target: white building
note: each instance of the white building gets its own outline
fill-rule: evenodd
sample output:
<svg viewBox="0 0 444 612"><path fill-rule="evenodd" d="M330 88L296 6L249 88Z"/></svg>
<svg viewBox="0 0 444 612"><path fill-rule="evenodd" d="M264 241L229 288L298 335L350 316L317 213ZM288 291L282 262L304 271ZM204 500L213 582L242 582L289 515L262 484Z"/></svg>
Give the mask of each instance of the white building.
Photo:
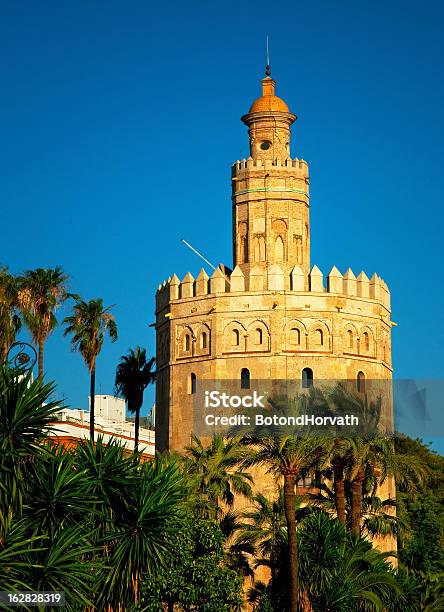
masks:
<svg viewBox="0 0 444 612"><path fill-rule="evenodd" d="M125 421L126 407L125 400L121 398L110 395L95 395L95 417L101 417L109 421L116 422L121 422ZM89 395L88 402L89 408L91 404L91 398Z"/></svg>
<svg viewBox="0 0 444 612"><path fill-rule="evenodd" d="M97 395L95 399L95 440L101 435L105 444L113 438L125 447L129 451L133 451L134 447L135 427L134 423L126 420L125 401L120 398L109 395ZM55 421L50 436L56 438L58 442L68 447L74 447L80 439L89 439L89 426L90 412L79 409L63 408L56 414ZM139 431L139 450L145 457L155 457L155 431L141 427Z"/></svg>

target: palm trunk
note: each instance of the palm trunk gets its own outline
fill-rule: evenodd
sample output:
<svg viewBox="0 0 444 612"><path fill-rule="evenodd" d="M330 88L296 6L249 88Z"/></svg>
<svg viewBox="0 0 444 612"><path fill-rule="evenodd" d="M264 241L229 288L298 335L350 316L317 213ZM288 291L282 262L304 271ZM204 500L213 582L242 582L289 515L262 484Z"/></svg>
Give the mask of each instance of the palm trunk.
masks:
<svg viewBox="0 0 444 612"><path fill-rule="evenodd" d="M284 507L287 526L288 536L289 562L289 586L290 602L289 612L298 612L298 555L296 529L295 502L295 474L284 474Z"/></svg>
<svg viewBox="0 0 444 612"><path fill-rule="evenodd" d="M39 340L38 345L38 377L41 383L43 380L43 375L44 353L44 342L43 340Z"/></svg>
<svg viewBox="0 0 444 612"><path fill-rule="evenodd" d="M355 534L360 535L361 520L362 512L362 492L364 477L360 472L357 477L352 481L352 488L351 511L351 529Z"/></svg>
<svg viewBox="0 0 444 612"><path fill-rule="evenodd" d="M134 452L137 453L138 451L139 436L140 418L140 408L142 407L137 407L135 410L135 435Z"/></svg>
<svg viewBox="0 0 444 612"><path fill-rule="evenodd" d="M335 503L338 521L345 525L346 520L345 503L345 491L344 472L343 465L338 462L333 462L334 479L334 483Z"/></svg>
<svg viewBox="0 0 444 612"><path fill-rule="evenodd" d="M95 365L93 365L90 372L90 438L91 442L94 442L94 431L95 409Z"/></svg>

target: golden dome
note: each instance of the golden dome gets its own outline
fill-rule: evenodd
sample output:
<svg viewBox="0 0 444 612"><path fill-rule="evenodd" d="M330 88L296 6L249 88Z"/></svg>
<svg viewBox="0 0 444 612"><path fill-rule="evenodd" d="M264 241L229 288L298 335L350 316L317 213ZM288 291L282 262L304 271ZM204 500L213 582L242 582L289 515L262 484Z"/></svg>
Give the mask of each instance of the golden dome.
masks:
<svg viewBox="0 0 444 612"><path fill-rule="evenodd" d="M257 112L270 111L289 112L289 109L286 103L280 98L276 96L272 96L262 96L254 101L249 110L250 113Z"/></svg>
<svg viewBox="0 0 444 612"><path fill-rule="evenodd" d="M254 101L250 108L249 113L260 112L274 111L288 113L289 109L286 103L280 98L274 95L275 82L272 78L267 77L262 80L263 95Z"/></svg>

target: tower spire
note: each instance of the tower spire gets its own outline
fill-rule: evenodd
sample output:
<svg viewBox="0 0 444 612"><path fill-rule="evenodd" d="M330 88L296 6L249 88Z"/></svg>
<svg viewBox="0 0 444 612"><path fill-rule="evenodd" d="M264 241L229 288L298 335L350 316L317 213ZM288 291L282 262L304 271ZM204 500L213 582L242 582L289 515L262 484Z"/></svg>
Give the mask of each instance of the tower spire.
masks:
<svg viewBox="0 0 444 612"><path fill-rule="evenodd" d="M267 33L266 38L266 64L265 73L267 77L270 77L271 75L271 70L269 54L269 37Z"/></svg>

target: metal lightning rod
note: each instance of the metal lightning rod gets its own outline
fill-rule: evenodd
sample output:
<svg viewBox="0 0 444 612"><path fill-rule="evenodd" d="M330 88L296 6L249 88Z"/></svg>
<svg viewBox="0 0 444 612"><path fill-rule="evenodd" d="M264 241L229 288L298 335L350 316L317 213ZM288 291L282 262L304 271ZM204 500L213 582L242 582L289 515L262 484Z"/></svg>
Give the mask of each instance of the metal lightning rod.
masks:
<svg viewBox="0 0 444 612"><path fill-rule="evenodd" d="M266 56L267 62L265 72L266 76L269 77L271 76L270 57L269 56L269 37L267 33L266 38Z"/></svg>

